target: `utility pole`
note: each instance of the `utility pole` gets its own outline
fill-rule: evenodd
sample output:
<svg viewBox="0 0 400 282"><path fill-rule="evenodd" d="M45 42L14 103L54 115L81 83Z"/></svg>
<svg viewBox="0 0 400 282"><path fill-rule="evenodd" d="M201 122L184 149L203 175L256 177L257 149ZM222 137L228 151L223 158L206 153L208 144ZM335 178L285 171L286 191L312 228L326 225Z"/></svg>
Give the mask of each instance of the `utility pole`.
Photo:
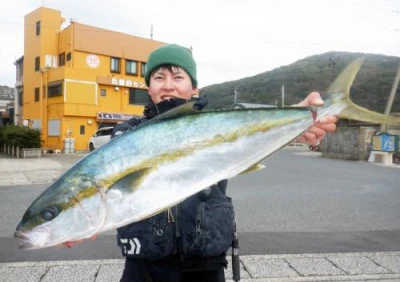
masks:
<svg viewBox="0 0 400 282"><path fill-rule="evenodd" d="M284 85L282 85L282 107L286 106L285 105L284 98L285 100L285 94Z"/></svg>
<svg viewBox="0 0 400 282"><path fill-rule="evenodd" d="M400 65L398 68L397 74L394 81L386 106L384 114L387 115L389 115L393 102L397 89L399 84L400 78ZM387 130L387 124L381 124L380 129L381 132L383 132Z"/></svg>
<svg viewBox="0 0 400 282"><path fill-rule="evenodd" d="M234 92L234 104L236 104L237 100L237 91L235 87Z"/></svg>

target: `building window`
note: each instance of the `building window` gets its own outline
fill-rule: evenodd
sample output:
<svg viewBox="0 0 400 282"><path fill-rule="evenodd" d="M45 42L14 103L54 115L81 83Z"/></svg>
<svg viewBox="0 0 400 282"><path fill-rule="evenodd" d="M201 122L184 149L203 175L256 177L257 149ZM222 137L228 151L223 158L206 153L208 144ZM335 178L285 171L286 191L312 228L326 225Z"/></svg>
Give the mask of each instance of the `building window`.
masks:
<svg viewBox="0 0 400 282"><path fill-rule="evenodd" d="M147 90L131 88L129 90L129 104L134 105L132 104L139 105L147 105L150 100L150 98L147 92Z"/></svg>
<svg viewBox="0 0 400 282"><path fill-rule="evenodd" d="M71 53L69 53L71 52L67 53L66 58L67 61L70 61L71 59Z"/></svg>
<svg viewBox="0 0 400 282"><path fill-rule="evenodd" d="M105 97L106 95L106 89L100 89L100 96L101 96Z"/></svg>
<svg viewBox="0 0 400 282"><path fill-rule="evenodd" d="M136 61L130 60L126 60L126 74L133 75L135 75L136 76L138 72L138 63Z"/></svg>
<svg viewBox="0 0 400 282"><path fill-rule="evenodd" d="M65 64L65 54L64 52L60 54L59 55L59 66L64 66Z"/></svg>
<svg viewBox="0 0 400 282"><path fill-rule="evenodd" d="M111 60L111 72L113 72L120 73L120 58L118 58L112 57Z"/></svg>
<svg viewBox="0 0 400 282"><path fill-rule="evenodd" d="M146 67L146 63L143 63L142 61L141 66L141 77L144 77L145 75Z"/></svg>
<svg viewBox="0 0 400 282"><path fill-rule="evenodd" d="M55 119L48 119L48 136L60 136L61 134L61 120Z"/></svg>
<svg viewBox="0 0 400 282"><path fill-rule="evenodd" d="M85 126L84 125L80 125L80 135L85 135Z"/></svg>
<svg viewBox="0 0 400 282"><path fill-rule="evenodd" d="M23 104L23 96L24 98L23 92L19 92L18 95L19 102L18 100L19 107L20 106L24 105Z"/></svg>
<svg viewBox="0 0 400 282"><path fill-rule="evenodd" d="M62 85L60 84L56 84L58 85L48 86L47 90L48 96L49 98L53 97L62 96Z"/></svg>
<svg viewBox="0 0 400 282"><path fill-rule="evenodd" d="M41 31L41 27L40 22L39 20L37 23L36 21L36 36L39 36Z"/></svg>
<svg viewBox="0 0 400 282"><path fill-rule="evenodd" d="M38 87L34 89L34 101L37 102L39 101L40 97L40 90Z"/></svg>
<svg viewBox="0 0 400 282"><path fill-rule="evenodd" d="M39 71L40 69L40 57L36 57L35 60L35 71Z"/></svg>

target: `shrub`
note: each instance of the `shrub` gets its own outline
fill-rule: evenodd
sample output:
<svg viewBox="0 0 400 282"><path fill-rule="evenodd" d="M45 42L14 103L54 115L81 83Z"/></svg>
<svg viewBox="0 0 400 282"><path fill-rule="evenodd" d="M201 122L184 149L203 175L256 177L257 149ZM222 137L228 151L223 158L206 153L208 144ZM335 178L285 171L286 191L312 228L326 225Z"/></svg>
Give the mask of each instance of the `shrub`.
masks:
<svg viewBox="0 0 400 282"><path fill-rule="evenodd" d="M40 131L35 129L31 129L26 127L12 125L0 126L0 143L4 143L9 144L23 148L40 148L41 146L40 135Z"/></svg>

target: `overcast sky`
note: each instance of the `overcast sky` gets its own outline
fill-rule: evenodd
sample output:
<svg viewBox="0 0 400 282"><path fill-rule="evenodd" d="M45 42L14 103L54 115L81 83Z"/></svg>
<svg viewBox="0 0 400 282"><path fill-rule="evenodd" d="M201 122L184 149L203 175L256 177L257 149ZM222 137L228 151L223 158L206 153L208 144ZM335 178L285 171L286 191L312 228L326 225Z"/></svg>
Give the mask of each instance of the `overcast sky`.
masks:
<svg viewBox="0 0 400 282"><path fill-rule="evenodd" d="M0 66L0 85L15 86L15 60L23 56L23 34L24 16L41 6L60 10L68 25L71 18L81 23L143 37L150 38L151 29L155 40L179 44L192 47L198 66L199 87L238 79L255 75L296 61L306 57L331 51L344 51L381 54L400 57L400 0L233 0L205 0L199 1L179 0L70 0L13 0L9 7L0 9Z"/></svg>

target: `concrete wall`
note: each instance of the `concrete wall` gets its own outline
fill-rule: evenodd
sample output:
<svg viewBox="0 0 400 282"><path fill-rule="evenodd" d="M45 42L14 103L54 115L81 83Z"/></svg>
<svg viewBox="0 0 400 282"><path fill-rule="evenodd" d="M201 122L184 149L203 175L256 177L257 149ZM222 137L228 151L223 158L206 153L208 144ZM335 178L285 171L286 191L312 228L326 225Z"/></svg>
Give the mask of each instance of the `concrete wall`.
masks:
<svg viewBox="0 0 400 282"><path fill-rule="evenodd" d="M323 156L326 157L338 159L355 160L368 160L369 154L372 147L372 136L378 132L379 128L377 127L338 127L334 133L328 133L325 138L321 141L320 148Z"/></svg>

